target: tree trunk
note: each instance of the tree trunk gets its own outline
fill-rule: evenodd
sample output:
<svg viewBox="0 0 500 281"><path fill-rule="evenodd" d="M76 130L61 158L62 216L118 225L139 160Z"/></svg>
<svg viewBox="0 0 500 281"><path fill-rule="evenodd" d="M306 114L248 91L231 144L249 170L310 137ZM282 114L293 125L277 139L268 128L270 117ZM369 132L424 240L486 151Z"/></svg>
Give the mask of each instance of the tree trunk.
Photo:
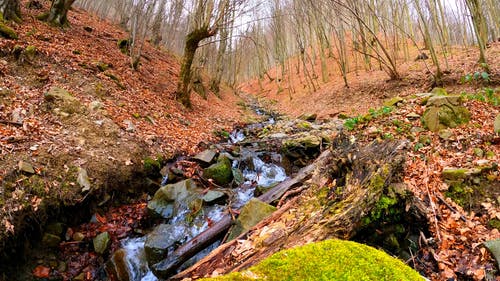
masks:
<svg viewBox="0 0 500 281"><path fill-rule="evenodd" d="M186 108L192 108L190 97L190 85L192 73L191 72L191 67L197 50L199 45L199 42L216 34L216 29L211 29L207 26L205 26L194 30L187 35L185 42L185 46L179 78L177 89L176 99L183 104Z"/></svg>
<svg viewBox="0 0 500 281"><path fill-rule="evenodd" d="M67 14L72 5L75 1L76 0L53 0L52 4L48 13L45 20L50 23L56 26L65 27L69 25L69 22L67 18Z"/></svg>
<svg viewBox="0 0 500 281"><path fill-rule="evenodd" d="M482 10L481 3L477 0L466 0L466 3L470 12L472 16L472 21L479 47L480 55L479 59L479 63L483 63L486 64L486 58L485 54L486 46L488 39L488 35L486 21Z"/></svg>
<svg viewBox="0 0 500 281"><path fill-rule="evenodd" d="M210 275L215 272L219 274L243 270L280 250L308 243L332 238L349 239L371 226L405 222L417 226L424 232L427 227L427 211L423 203L416 198L407 190L400 190L392 184L399 182L404 160L404 142L394 141L374 142L364 148L351 143L344 135L334 141L335 150L323 154L306 174L312 175L310 179L304 178L297 181L293 186L299 190L305 190L303 195L292 199L267 218L247 232L242 234L236 239L222 245L190 268L170 278L169 280L184 280L184 278L197 278ZM389 209L385 209L380 202L389 198L398 202ZM401 218L398 222L385 218L389 212L400 212ZM282 192L267 198L268 202L281 197Z"/></svg>
<svg viewBox="0 0 500 281"><path fill-rule="evenodd" d="M21 20L21 14L19 0L0 0L0 22L4 20L12 20L16 22L20 22Z"/></svg>

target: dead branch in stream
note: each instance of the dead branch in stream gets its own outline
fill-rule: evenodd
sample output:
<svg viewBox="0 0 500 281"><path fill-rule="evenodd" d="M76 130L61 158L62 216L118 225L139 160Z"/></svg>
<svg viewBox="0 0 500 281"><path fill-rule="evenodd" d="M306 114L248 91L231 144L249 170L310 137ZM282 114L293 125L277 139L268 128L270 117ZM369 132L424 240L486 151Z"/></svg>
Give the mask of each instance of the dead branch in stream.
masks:
<svg viewBox="0 0 500 281"><path fill-rule="evenodd" d="M333 150L325 152L311 165L303 169L299 175L286 183L287 189L278 186L271 192L260 197L268 202L277 200L292 186L306 190L298 197L294 198L269 217L247 232L242 234L236 239L222 245L192 267L174 276L169 280L181 280L185 278L196 278L246 269L259 261L280 250L307 243L332 238L351 239L363 226L363 218L369 217L376 208L377 204L382 196L392 196L402 202L402 211L418 220L426 221L426 211L422 203L410 194L406 189L389 191L393 183L399 182L404 160L405 143L400 141L376 141L365 147L360 147L356 144L351 144L346 137L342 136L336 139Z"/></svg>

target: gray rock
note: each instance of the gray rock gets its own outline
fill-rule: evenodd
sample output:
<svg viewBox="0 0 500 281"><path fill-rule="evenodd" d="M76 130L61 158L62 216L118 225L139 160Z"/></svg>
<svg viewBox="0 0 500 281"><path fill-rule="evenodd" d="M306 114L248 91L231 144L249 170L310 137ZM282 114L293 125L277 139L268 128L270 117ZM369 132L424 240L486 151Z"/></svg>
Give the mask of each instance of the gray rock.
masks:
<svg viewBox="0 0 500 281"><path fill-rule="evenodd" d="M231 162L227 157L220 157L217 163L213 164L207 168L203 172L203 177L207 179L213 179L216 184L221 185L225 185L231 182L233 178Z"/></svg>
<svg viewBox="0 0 500 281"><path fill-rule="evenodd" d="M74 97L66 90L62 88L54 87L44 94L44 99L48 107L53 110L57 109L67 114L72 114L81 111L81 105L79 101Z"/></svg>
<svg viewBox="0 0 500 281"><path fill-rule="evenodd" d="M102 254L106 252L111 243L110 236L108 232L105 232L98 234L93 240L94 251L99 254Z"/></svg>
<svg viewBox="0 0 500 281"><path fill-rule="evenodd" d="M32 165L29 163L22 160L18 162L18 169L23 172L29 173L30 174L34 174L35 172L35 171Z"/></svg>
<svg viewBox="0 0 500 281"><path fill-rule="evenodd" d="M134 132L136 129L136 127L131 120L127 119L122 122L126 125L126 131L129 132Z"/></svg>
<svg viewBox="0 0 500 281"><path fill-rule="evenodd" d="M494 123L494 133L500 134L500 114L496 116Z"/></svg>
<svg viewBox="0 0 500 281"><path fill-rule="evenodd" d="M285 155L294 158L311 158L315 156L319 151L322 141L321 137L312 135L303 135L305 136L298 137L294 139L290 139L282 141L282 150Z"/></svg>
<svg viewBox="0 0 500 281"><path fill-rule="evenodd" d="M216 190L210 190L202 197L203 201L207 202L208 203L214 203L223 199L226 195L224 192Z"/></svg>
<svg viewBox="0 0 500 281"><path fill-rule="evenodd" d="M175 250L175 246L179 245L186 242L186 235L188 231L188 227L182 224L178 225L160 224L150 233L147 236L144 246L147 260L149 265L153 265L166 258L167 254L172 251Z"/></svg>
<svg viewBox="0 0 500 281"><path fill-rule="evenodd" d="M193 158L208 164L212 162L216 154L216 151L209 149L208 149L199 153Z"/></svg>
<svg viewBox="0 0 500 281"><path fill-rule="evenodd" d="M26 115L26 111L24 109L20 108L16 108L12 111L11 116L11 121L17 123L22 124Z"/></svg>
<svg viewBox="0 0 500 281"><path fill-rule="evenodd" d="M241 210L240 214L238 217L236 227L234 227L229 236L228 240L234 239L242 233L250 229L264 219L271 215L277 208L264 202L263 202L256 198L252 198Z"/></svg>
<svg viewBox="0 0 500 281"><path fill-rule="evenodd" d="M173 217L180 209L185 208L191 205L198 204L201 199L201 191L192 180L188 179L174 184L170 184L163 186L157 190L152 200L148 201L148 210L154 215L168 219Z"/></svg>
<svg viewBox="0 0 500 281"><path fill-rule="evenodd" d="M396 106L401 103L404 102L404 99L400 97L397 96L392 98L388 100L387 99L384 103L384 106Z"/></svg>
<svg viewBox="0 0 500 281"><path fill-rule="evenodd" d="M500 269L500 239L495 239L497 240L493 240L487 241L483 243L486 248L491 252L497 262L497 265Z"/></svg>
<svg viewBox="0 0 500 281"><path fill-rule="evenodd" d="M91 189L91 185L89 179L86 169L78 167L78 173L77 180L78 184L82 187L82 190L80 191L84 192L88 191Z"/></svg>
<svg viewBox="0 0 500 281"><path fill-rule="evenodd" d="M89 107L90 110L95 111L96 111L102 108L102 103L99 101L95 100L95 101L90 102Z"/></svg>

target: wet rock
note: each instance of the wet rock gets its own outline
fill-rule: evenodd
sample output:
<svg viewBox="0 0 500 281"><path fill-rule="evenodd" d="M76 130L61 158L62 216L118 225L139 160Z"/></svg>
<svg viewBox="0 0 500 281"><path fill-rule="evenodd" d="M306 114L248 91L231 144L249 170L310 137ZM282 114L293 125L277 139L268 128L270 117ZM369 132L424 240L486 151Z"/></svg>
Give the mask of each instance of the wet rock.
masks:
<svg viewBox="0 0 500 281"><path fill-rule="evenodd" d="M131 272L126 260L126 252L124 249L120 249L115 252L111 258L105 265L105 270L110 280L123 281L129 281L133 280L134 273Z"/></svg>
<svg viewBox="0 0 500 281"><path fill-rule="evenodd" d="M237 186L241 185L244 181L244 176L241 170L237 168L233 168L232 171L234 181Z"/></svg>
<svg viewBox="0 0 500 281"><path fill-rule="evenodd" d="M99 234L93 239L93 244L95 252L99 254L101 254L105 253L110 245L111 242L109 233L108 232L104 232Z"/></svg>
<svg viewBox="0 0 500 281"><path fill-rule="evenodd" d="M500 114L496 116L494 123L494 133L500 134Z"/></svg>
<svg viewBox="0 0 500 281"><path fill-rule="evenodd" d="M18 167L19 171L21 171L30 174L34 174L35 172L35 171L32 165L29 163L22 160L18 162Z"/></svg>
<svg viewBox="0 0 500 281"><path fill-rule="evenodd" d="M85 192L90 190L91 186L87 172L84 168L80 168L79 166L78 171L77 181L78 183L82 189L82 192Z"/></svg>
<svg viewBox="0 0 500 281"><path fill-rule="evenodd" d="M217 163L214 164L203 170L203 174L204 178L209 179L213 179L216 184L221 185L225 185L231 182L233 178L232 172L231 161L226 157L220 157Z"/></svg>
<svg viewBox="0 0 500 281"><path fill-rule="evenodd" d="M45 233L42 239L42 245L45 247L51 248L55 248L58 247L61 241L61 237L50 233Z"/></svg>
<svg viewBox="0 0 500 281"><path fill-rule="evenodd" d="M194 159L196 159L200 161L208 164L212 162L216 154L216 151L209 149L206 150L201 152L194 156Z"/></svg>
<svg viewBox="0 0 500 281"><path fill-rule="evenodd" d="M158 189L153 198L153 199L148 202L148 209L153 215L162 217L167 219L171 218L181 209L189 207L194 201L198 201L201 197L201 191L192 180L188 179L174 184L168 184Z"/></svg>
<svg viewBox="0 0 500 281"><path fill-rule="evenodd" d="M188 230L187 226L182 224L178 225L160 224L150 233L147 236L144 246L147 260L149 265L155 264L166 258L167 254L172 251L178 246L185 242Z"/></svg>
<svg viewBox="0 0 500 281"><path fill-rule="evenodd" d="M250 229L264 219L271 215L276 209L276 207L263 202L256 198L252 198L241 210L240 214L237 220L236 225L231 232L227 240L232 240L238 236L242 233Z"/></svg>
<svg viewBox="0 0 500 281"><path fill-rule="evenodd" d="M203 201L209 203L209 204L219 202L223 200L226 196L227 195L223 192L215 190L210 190L202 197Z"/></svg>
<svg viewBox="0 0 500 281"><path fill-rule="evenodd" d="M461 105L463 99L459 96L432 96L427 103L427 108L422 118L422 122L425 128L435 132L447 128L454 128L461 124L466 123L470 120L470 113L467 108Z"/></svg>
<svg viewBox="0 0 500 281"><path fill-rule="evenodd" d="M497 265L500 269L500 239L495 239L497 240L493 240L487 241L483 243L486 248L491 252L497 262Z"/></svg>

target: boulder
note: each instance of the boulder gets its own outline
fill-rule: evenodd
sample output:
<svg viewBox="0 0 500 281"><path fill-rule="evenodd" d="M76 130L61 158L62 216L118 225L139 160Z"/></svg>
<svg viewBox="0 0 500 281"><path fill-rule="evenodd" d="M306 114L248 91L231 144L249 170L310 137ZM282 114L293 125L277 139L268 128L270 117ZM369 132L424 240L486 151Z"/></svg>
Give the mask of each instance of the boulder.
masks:
<svg viewBox="0 0 500 281"><path fill-rule="evenodd" d="M268 204L256 198L252 198L241 210L240 214L237 220L236 225L231 231L229 235L228 240L232 240L238 236L242 233L250 229L264 219L271 215L274 211L278 210L273 206Z"/></svg>
<svg viewBox="0 0 500 281"><path fill-rule="evenodd" d="M208 164L212 162L217 152L211 149L207 149L199 153L195 156L194 155L194 159L198 160L204 163Z"/></svg>
<svg viewBox="0 0 500 281"><path fill-rule="evenodd" d="M322 141L321 137L312 135L306 135L293 139L284 140L282 143L282 151L286 156L294 158L300 158L305 157L309 159L314 158L319 152Z"/></svg>
<svg viewBox="0 0 500 281"><path fill-rule="evenodd" d="M106 263L104 267L107 275L110 279L110 280L125 281L133 280L134 273L129 271L130 269L127 263L126 256L127 254L125 249L118 249L112 256L110 260Z"/></svg>
<svg viewBox="0 0 500 281"><path fill-rule="evenodd" d="M93 239L93 243L94 251L99 254L104 254L107 250L111 243L110 236L108 232L104 232L99 234Z"/></svg>
<svg viewBox="0 0 500 281"><path fill-rule="evenodd" d="M500 134L500 114L496 116L494 123L494 133L499 134Z"/></svg>
<svg viewBox="0 0 500 281"><path fill-rule="evenodd" d="M447 128L454 128L461 124L466 123L470 120L470 113L468 109L462 105L462 98L459 96L432 96L427 103L427 108L422 118L422 122L425 128L435 132Z"/></svg>
<svg viewBox="0 0 500 281"><path fill-rule="evenodd" d="M185 242L188 230L188 226L181 224L175 225L165 224L161 224L155 227L153 231L147 235L144 247L145 248L146 258L149 265L155 264L166 258L167 254L173 251L178 246Z"/></svg>
<svg viewBox="0 0 500 281"><path fill-rule="evenodd" d="M312 122L316 121L317 117L317 114L313 113L305 113L301 115L297 118L299 119Z"/></svg>
<svg viewBox="0 0 500 281"><path fill-rule="evenodd" d="M426 280L419 273L400 260L372 247L354 242L341 240L326 240L314 243L278 252L247 269L224 276L219 276L205 279L208 281L237 280L271 280L278 281L285 280L289 281L308 280L396 280L419 281Z"/></svg>
<svg viewBox="0 0 500 281"><path fill-rule="evenodd" d="M486 248L491 252L497 262L497 265L500 269L500 239L495 239L497 240L493 240L487 241L483 243Z"/></svg>
<svg viewBox="0 0 500 281"><path fill-rule="evenodd" d="M80 112L82 108L80 102L76 98L72 96L70 92L62 88L57 87L53 87L44 95L44 99L47 107L55 112L59 112L61 111L67 114L71 114Z"/></svg>
<svg viewBox="0 0 500 281"><path fill-rule="evenodd" d="M204 202L206 202L210 204L222 201L226 196L226 195L224 192L216 190L209 190L202 198Z"/></svg>
<svg viewBox="0 0 500 281"><path fill-rule="evenodd" d="M389 107L396 106L401 103L404 102L404 99L398 96L392 98L388 100L386 100L383 104L383 105Z"/></svg>
<svg viewBox="0 0 500 281"><path fill-rule="evenodd" d="M203 170L203 177L207 179L213 179L216 184L220 185L224 185L228 184L232 181L233 177L232 172L231 161L226 157L220 157L218 161L214 164Z"/></svg>
<svg viewBox="0 0 500 281"><path fill-rule="evenodd" d="M30 174L34 174L35 172L35 171L32 165L29 163L21 160L21 161L18 162L18 167L19 171L21 171Z"/></svg>
<svg viewBox="0 0 500 281"><path fill-rule="evenodd" d="M160 187L155 194L152 200L148 201L148 209L153 215L168 219L176 215L179 210L187 208L195 201L201 201L201 191L192 180L188 179L174 184L170 184Z"/></svg>

